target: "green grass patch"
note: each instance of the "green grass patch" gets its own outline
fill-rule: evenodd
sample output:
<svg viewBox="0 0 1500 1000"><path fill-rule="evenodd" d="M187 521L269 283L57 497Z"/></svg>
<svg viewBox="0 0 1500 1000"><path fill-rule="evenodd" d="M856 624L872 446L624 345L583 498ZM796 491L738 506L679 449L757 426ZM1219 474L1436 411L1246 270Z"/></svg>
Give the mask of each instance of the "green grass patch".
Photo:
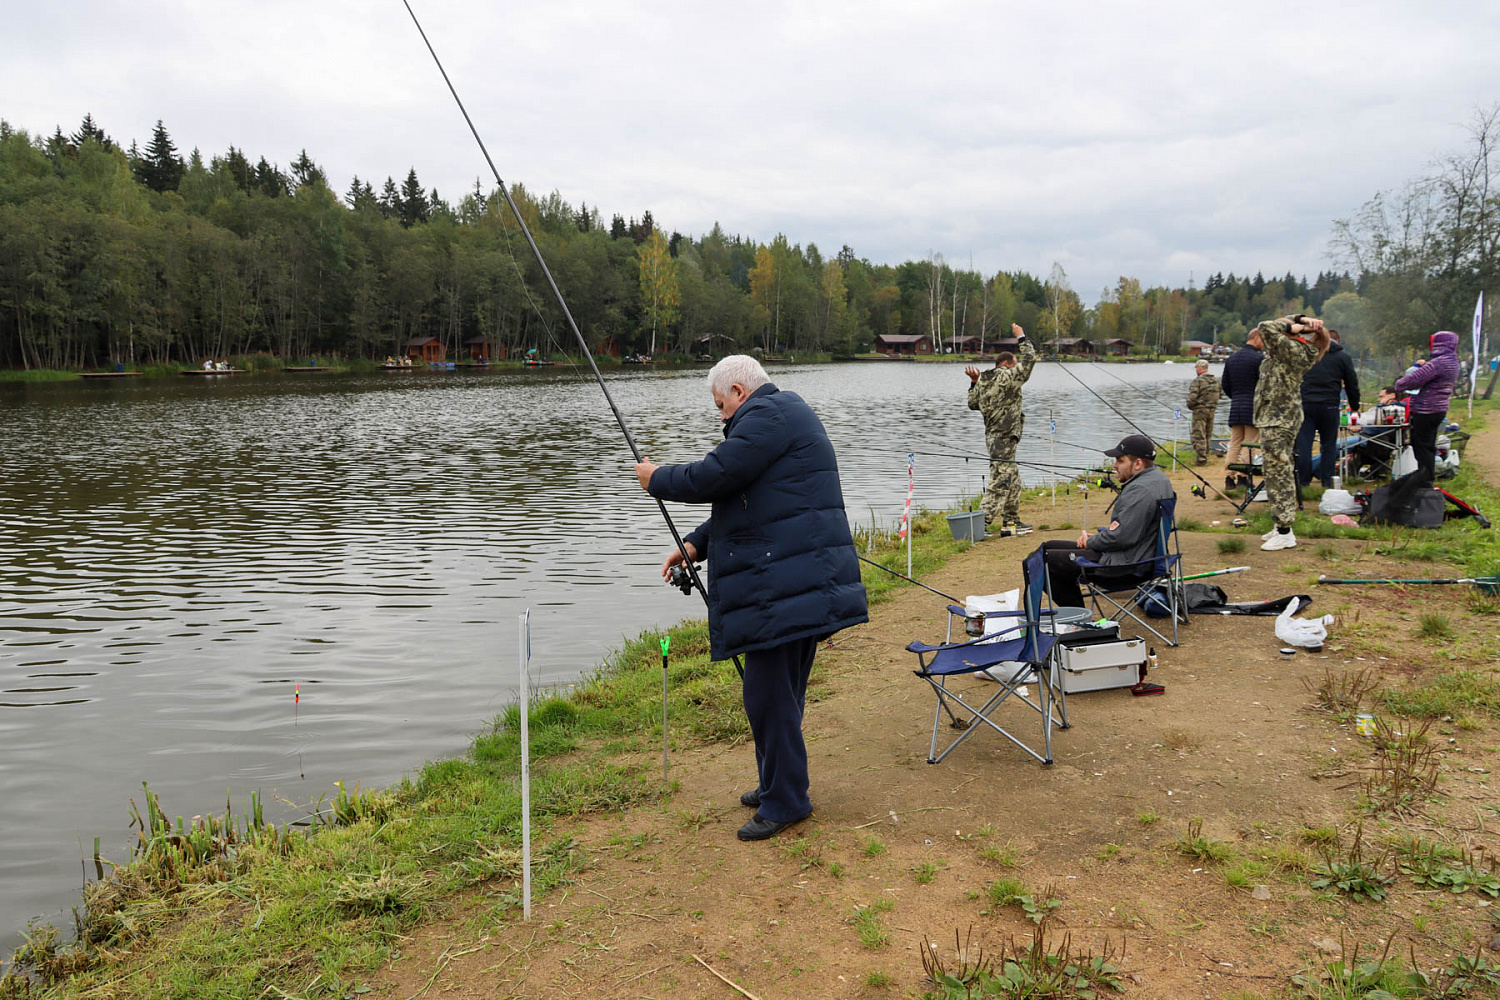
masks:
<svg viewBox="0 0 1500 1000"><path fill-rule="evenodd" d="M1387 709L1398 715L1422 718L1432 718L1476 712L1500 715L1500 681L1493 673L1474 670L1455 670L1437 674L1402 688L1387 688L1377 691L1373 697Z"/></svg>
<svg viewBox="0 0 1500 1000"><path fill-rule="evenodd" d="M1219 538L1216 543L1219 554L1224 555L1228 555L1241 553L1246 549L1244 537L1234 536Z"/></svg>

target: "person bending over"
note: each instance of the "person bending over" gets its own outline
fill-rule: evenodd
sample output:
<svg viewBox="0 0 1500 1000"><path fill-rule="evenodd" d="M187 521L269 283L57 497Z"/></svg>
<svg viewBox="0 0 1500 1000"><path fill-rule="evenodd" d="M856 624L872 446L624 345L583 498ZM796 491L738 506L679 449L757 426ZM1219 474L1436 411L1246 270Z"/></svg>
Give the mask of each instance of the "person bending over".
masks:
<svg viewBox="0 0 1500 1000"><path fill-rule="evenodd" d="M1295 440L1302 422L1301 388L1304 375L1327 351L1329 339L1322 322L1299 314L1262 322L1257 327L1264 345L1265 356L1255 394L1254 421L1261 435L1264 484L1273 513L1274 527L1263 536L1262 550L1275 551L1296 547L1297 542L1292 529L1297 510L1297 489L1293 459Z"/></svg>
<svg viewBox="0 0 1500 1000"><path fill-rule="evenodd" d="M743 702L755 744L758 785L741 796L741 803L758 811L736 833L740 840L763 840L810 815L808 763L802 728L806 689L818 642L837 631L868 620L866 597L845 511L834 450L819 419L801 396L777 389L756 359L740 354L722 359L708 374L709 388L723 424L724 441L698 462L660 467L645 459L634 467L639 483L649 494L662 500L711 504L711 516L684 539L688 557L695 561L706 554L708 615L712 659L722 661L740 653L744 655ZM665 580L682 560L682 552L674 549L660 565Z"/></svg>
<svg viewBox="0 0 1500 1000"><path fill-rule="evenodd" d="M1114 460L1115 475L1122 487L1112 505L1113 521L1092 535L1085 529L1074 542L1053 540L1042 543L1041 549L1048 570L1049 592L1057 607L1083 607L1077 559L1082 558L1105 567L1089 571L1094 580L1115 579L1122 583L1146 579L1151 573L1131 564L1155 558L1159 518L1158 501L1176 497L1169 479L1154 463L1155 447L1148 437L1132 434L1104 454Z"/></svg>
<svg viewBox="0 0 1500 1000"><path fill-rule="evenodd" d="M989 478L981 505L987 526L997 523L1025 528L1018 518L1022 484L1015 458L1024 423L1022 408L1022 386L1029 379L1037 359L1037 351L1018 324L1012 324L1012 331L1016 337L1019 359L1009 352L1001 352L993 369L984 373L974 365L964 369L971 382L967 397L967 408L980 411L984 419L986 440L990 458Z"/></svg>

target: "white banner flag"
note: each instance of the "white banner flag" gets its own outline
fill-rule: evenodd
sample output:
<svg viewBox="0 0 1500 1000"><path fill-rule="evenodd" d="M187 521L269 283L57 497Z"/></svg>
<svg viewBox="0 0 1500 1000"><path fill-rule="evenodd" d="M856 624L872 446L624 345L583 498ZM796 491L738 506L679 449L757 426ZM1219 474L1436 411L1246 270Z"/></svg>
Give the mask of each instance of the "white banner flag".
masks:
<svg viewBox="0 0 1500 1000"><path fill-rule="evenodd" d="M1473 357L1470 378L1469 407L1469 415L1472 416L1472 409L1481 357L1481 349L1484 295L1482 290L1478 296L1472 324L1472 343Z"/></svg>

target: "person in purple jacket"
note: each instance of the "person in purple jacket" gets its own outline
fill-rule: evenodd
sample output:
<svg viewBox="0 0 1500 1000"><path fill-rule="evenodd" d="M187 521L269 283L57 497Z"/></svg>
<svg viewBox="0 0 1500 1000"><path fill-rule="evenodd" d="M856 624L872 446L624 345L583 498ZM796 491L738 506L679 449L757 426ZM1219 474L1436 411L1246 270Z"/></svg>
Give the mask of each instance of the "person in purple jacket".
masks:
<svg viewBox="0 0 1500 1000"><path fill-rule="evenodd" d="M1417 474L1431 484L1435 478L1436 439L1446 417L1451 396L1462 369L1457 355L1458 335L1451 331L1438 331L1430 337L1430 356L1426 363L1402 376L1394 385L1397 390L1418 393L1411 404L1410 441L1418 467Z"/></svg>

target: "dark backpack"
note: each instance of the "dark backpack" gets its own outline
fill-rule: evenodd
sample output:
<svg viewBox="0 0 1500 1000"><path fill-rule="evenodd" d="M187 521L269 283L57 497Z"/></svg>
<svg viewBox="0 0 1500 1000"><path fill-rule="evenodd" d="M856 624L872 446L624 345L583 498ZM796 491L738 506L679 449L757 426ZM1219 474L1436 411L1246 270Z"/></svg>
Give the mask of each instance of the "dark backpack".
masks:
<svg viewBox="0 0 1500 1000"><path fill-rule="evenodd" d="M1378 488L1370 494L1365 512L1360 521L1361 525L1375 525L1388 524L1433 529L1441 527L1444 521L1447 498L1443 492L1433 487L1431 482L1418 471L1394 480L1389 484Z"/></svg>

